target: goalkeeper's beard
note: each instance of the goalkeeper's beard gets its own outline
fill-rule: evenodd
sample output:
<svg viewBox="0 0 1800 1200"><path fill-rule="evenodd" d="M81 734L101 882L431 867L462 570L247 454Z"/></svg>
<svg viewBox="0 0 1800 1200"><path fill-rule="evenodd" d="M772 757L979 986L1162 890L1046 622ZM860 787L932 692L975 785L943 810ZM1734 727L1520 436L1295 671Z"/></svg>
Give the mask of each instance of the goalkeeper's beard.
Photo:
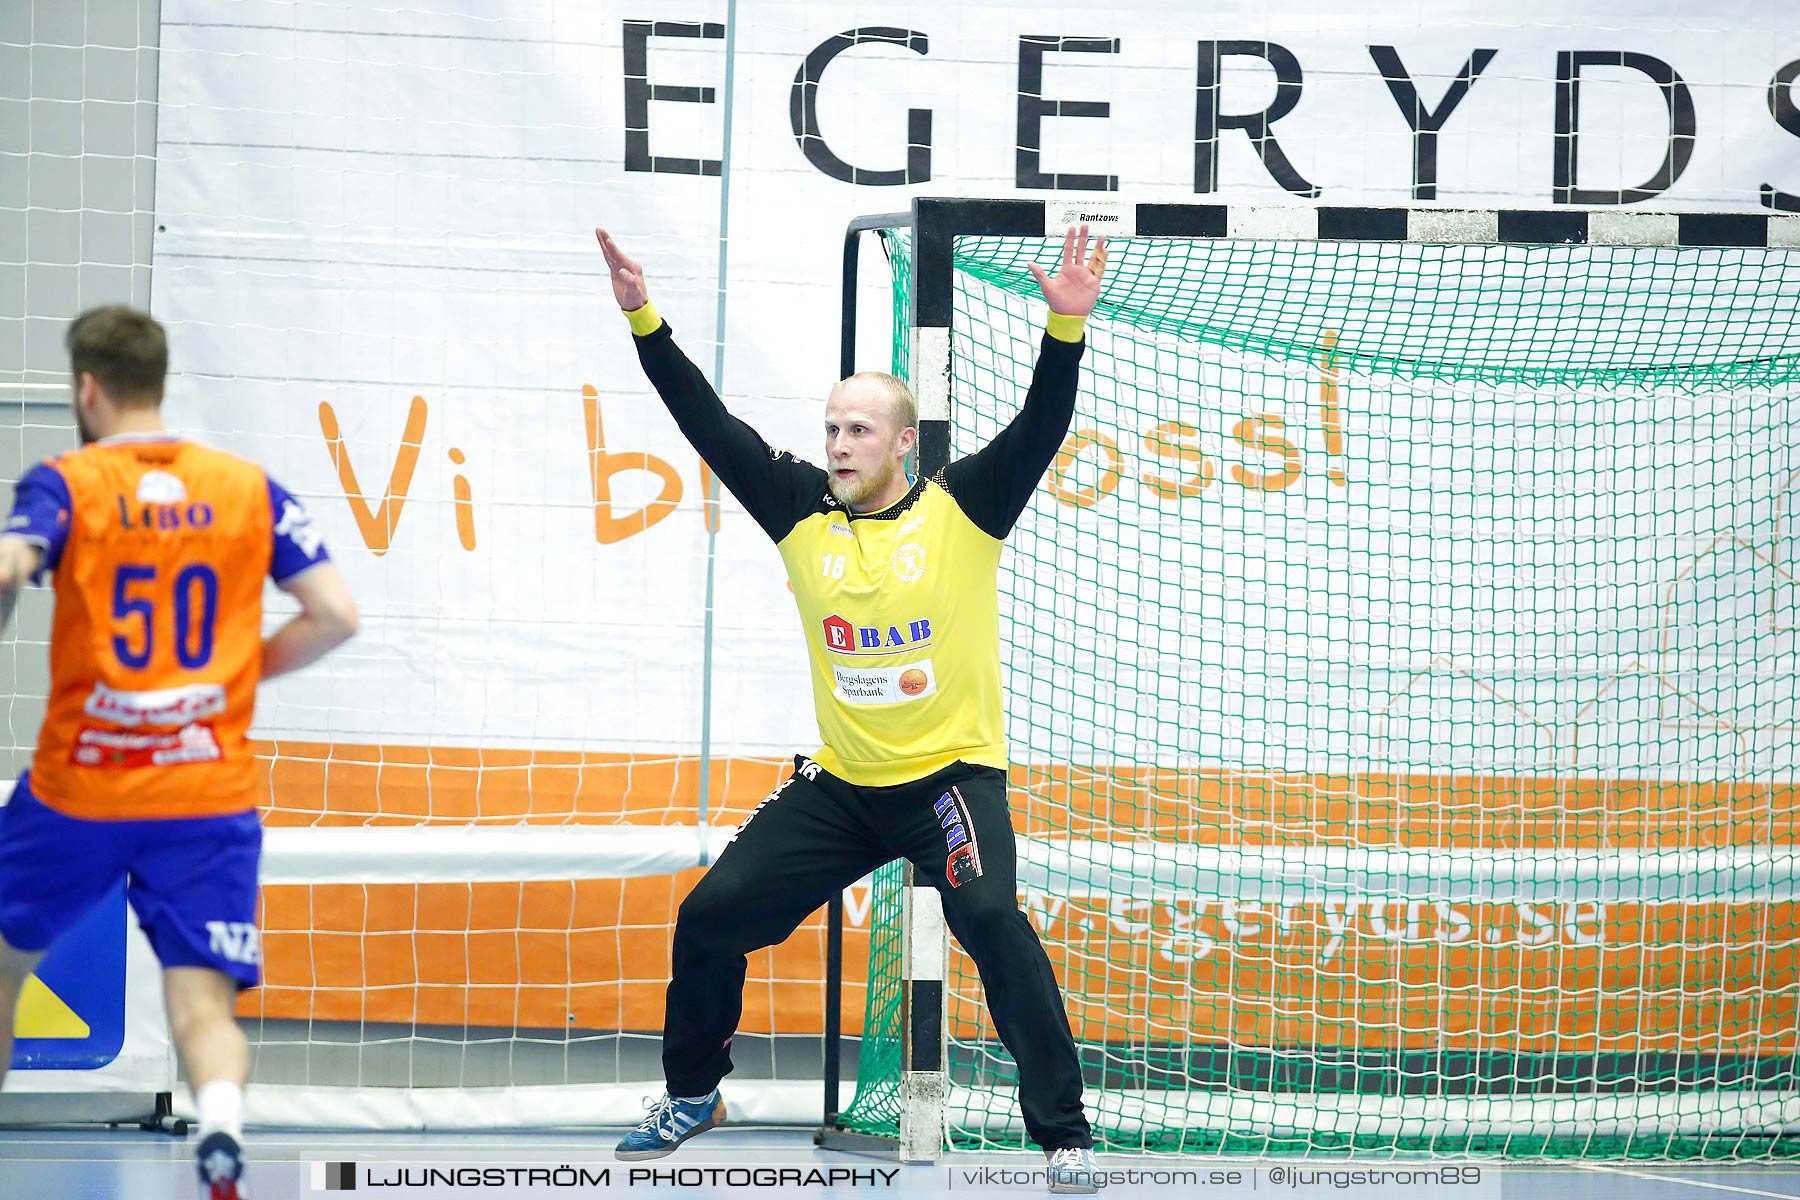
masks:
<svg viewBox="0 0 1800 1200"><path fill-rule="evenodd" d="M878 476L861 470L850 481L840 481L835 474L828 475L828 487L833 496L849 510L860 512L864 503L884 493L901 469L900 461L889 459Z"/></svg>

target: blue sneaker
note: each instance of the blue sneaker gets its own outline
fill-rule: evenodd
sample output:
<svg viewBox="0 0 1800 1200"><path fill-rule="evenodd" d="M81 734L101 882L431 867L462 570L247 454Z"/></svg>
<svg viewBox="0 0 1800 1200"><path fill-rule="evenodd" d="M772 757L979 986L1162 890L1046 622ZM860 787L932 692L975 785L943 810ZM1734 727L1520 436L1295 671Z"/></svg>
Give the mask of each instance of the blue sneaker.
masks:
<svg viewBox="0 0 1800 1200"><path fill-rule="evenodd" d="M665 1094L651 1105L647 1117L617 1144L614 1157L625 1162L660 1158L671 1153L685 1141L722 1123L726 1116L726 1105L716 1088L710 1097L698 1103L685 1102Z"/></svg>
<svg viewBox="0 0 1800 1200"><path fill-rule="evenodd" d="M200 1142L196 1149L196 1162L202 1189L203 1200L247 1200L248 1194L243 1188L244 1160L242 1148L232 1134L217 1130Z"/></svg>
<svg viewBox="0 0 1800 1200"><path fill-rule="evenodd" d="M1098 1168L1092 1148L1066 1148L1046 1152L1048 1167L1048 1191L1057 1194L1095 1194L1098 1190Z"/></svg>

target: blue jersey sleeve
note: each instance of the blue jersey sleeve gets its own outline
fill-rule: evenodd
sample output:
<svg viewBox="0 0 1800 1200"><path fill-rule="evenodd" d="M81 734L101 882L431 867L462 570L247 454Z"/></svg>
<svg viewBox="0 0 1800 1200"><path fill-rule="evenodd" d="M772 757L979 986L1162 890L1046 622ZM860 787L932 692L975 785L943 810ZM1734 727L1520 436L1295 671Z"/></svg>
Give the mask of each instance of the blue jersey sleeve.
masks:
<svg viewBox="0 0 1800 1200"><path fill-rule="evenodd" d="M43 551L43 571L53 570L59 561L71 527L72 501L66 481L55 467L48 463L41 463L27 472L16 485L14 503L4 534L21 538L41 547Z"/></svg>
<svg viewBox="0 0 1800 1200"><path fill-rule="evenodd" d="M270 477L267 481L273 518L273 551L269 574L278 585L313 566L329 560L320 531L314 526L304 508L278 483Z"/></svg>

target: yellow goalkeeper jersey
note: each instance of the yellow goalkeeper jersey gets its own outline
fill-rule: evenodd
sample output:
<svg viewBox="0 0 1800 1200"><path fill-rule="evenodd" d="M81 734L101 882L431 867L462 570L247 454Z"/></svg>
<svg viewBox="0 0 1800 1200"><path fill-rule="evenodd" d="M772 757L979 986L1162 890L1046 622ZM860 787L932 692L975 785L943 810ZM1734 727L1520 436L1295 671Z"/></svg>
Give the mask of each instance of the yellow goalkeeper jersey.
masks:
<svg viewBox="0 0 1800 1200"><path fill-rule="evenodd" d="M901 501L880 513L852 514L830 493L825 470L770 448L753 429L728 413L702 374L674 344L669 326L648 306L630 314L642 366L689 441L779 548L793 588L809 653L815 711L824 744L812 757L827 771L854 784L876 786L910 783L959 760L1003 769L1007 766L999 646L997 572L1002 545L1065 438L1072 416L1083 343L1080 320L1053 316L1021 413L986 447L951 463L931 479L917 481Z"/></svg>
<svg viewBox="0 0 1800 1200"><path fill-rule="evenodd" d="M850 520L842 510L809 513L778 543L794 590L809 653L815 709L824 745L814 757L825 770L854 783L880 785L910 782L959 760L1005 769L1008 761L1002 714L996 574L1003 542L974 525L940 481L919 482L892 512Z"/></svg>

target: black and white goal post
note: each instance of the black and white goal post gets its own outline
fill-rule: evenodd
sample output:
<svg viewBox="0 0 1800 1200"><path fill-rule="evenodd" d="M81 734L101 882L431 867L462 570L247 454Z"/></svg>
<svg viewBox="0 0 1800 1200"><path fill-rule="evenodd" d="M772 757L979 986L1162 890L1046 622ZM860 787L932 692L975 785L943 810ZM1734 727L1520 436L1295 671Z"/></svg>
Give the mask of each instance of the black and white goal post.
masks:
<svg viewBox="0 0 1800 1200"><path fill-rule="evenodd" d="M909 211L854 221L846 237L843 374L855 371L855 264L863 233L881 230L904 274L895 341L919 402L923 473L985 442L1017 412L1035 359L1043 304L1025 266L1053 263L1063 229L1083 221L1114 239L1071 435L1001 560L1002 647L1022 896L1065 989L1097 1138L1108 1151L1757 1157L1800 1128L1800 1063L1791 1029L1800 983L1774 966L1800 950L1790 806L1800 685L1800 524L1800 214L1136 204L1113 198L915 199ZM937 889L910 869L871 904L871 1014L854 1102L838 1112L842 905L829 918L824 1144L933 1161L948 1147L1024 1148L1012 1066L984 1018L973 968L950 948Z"/></svg>

